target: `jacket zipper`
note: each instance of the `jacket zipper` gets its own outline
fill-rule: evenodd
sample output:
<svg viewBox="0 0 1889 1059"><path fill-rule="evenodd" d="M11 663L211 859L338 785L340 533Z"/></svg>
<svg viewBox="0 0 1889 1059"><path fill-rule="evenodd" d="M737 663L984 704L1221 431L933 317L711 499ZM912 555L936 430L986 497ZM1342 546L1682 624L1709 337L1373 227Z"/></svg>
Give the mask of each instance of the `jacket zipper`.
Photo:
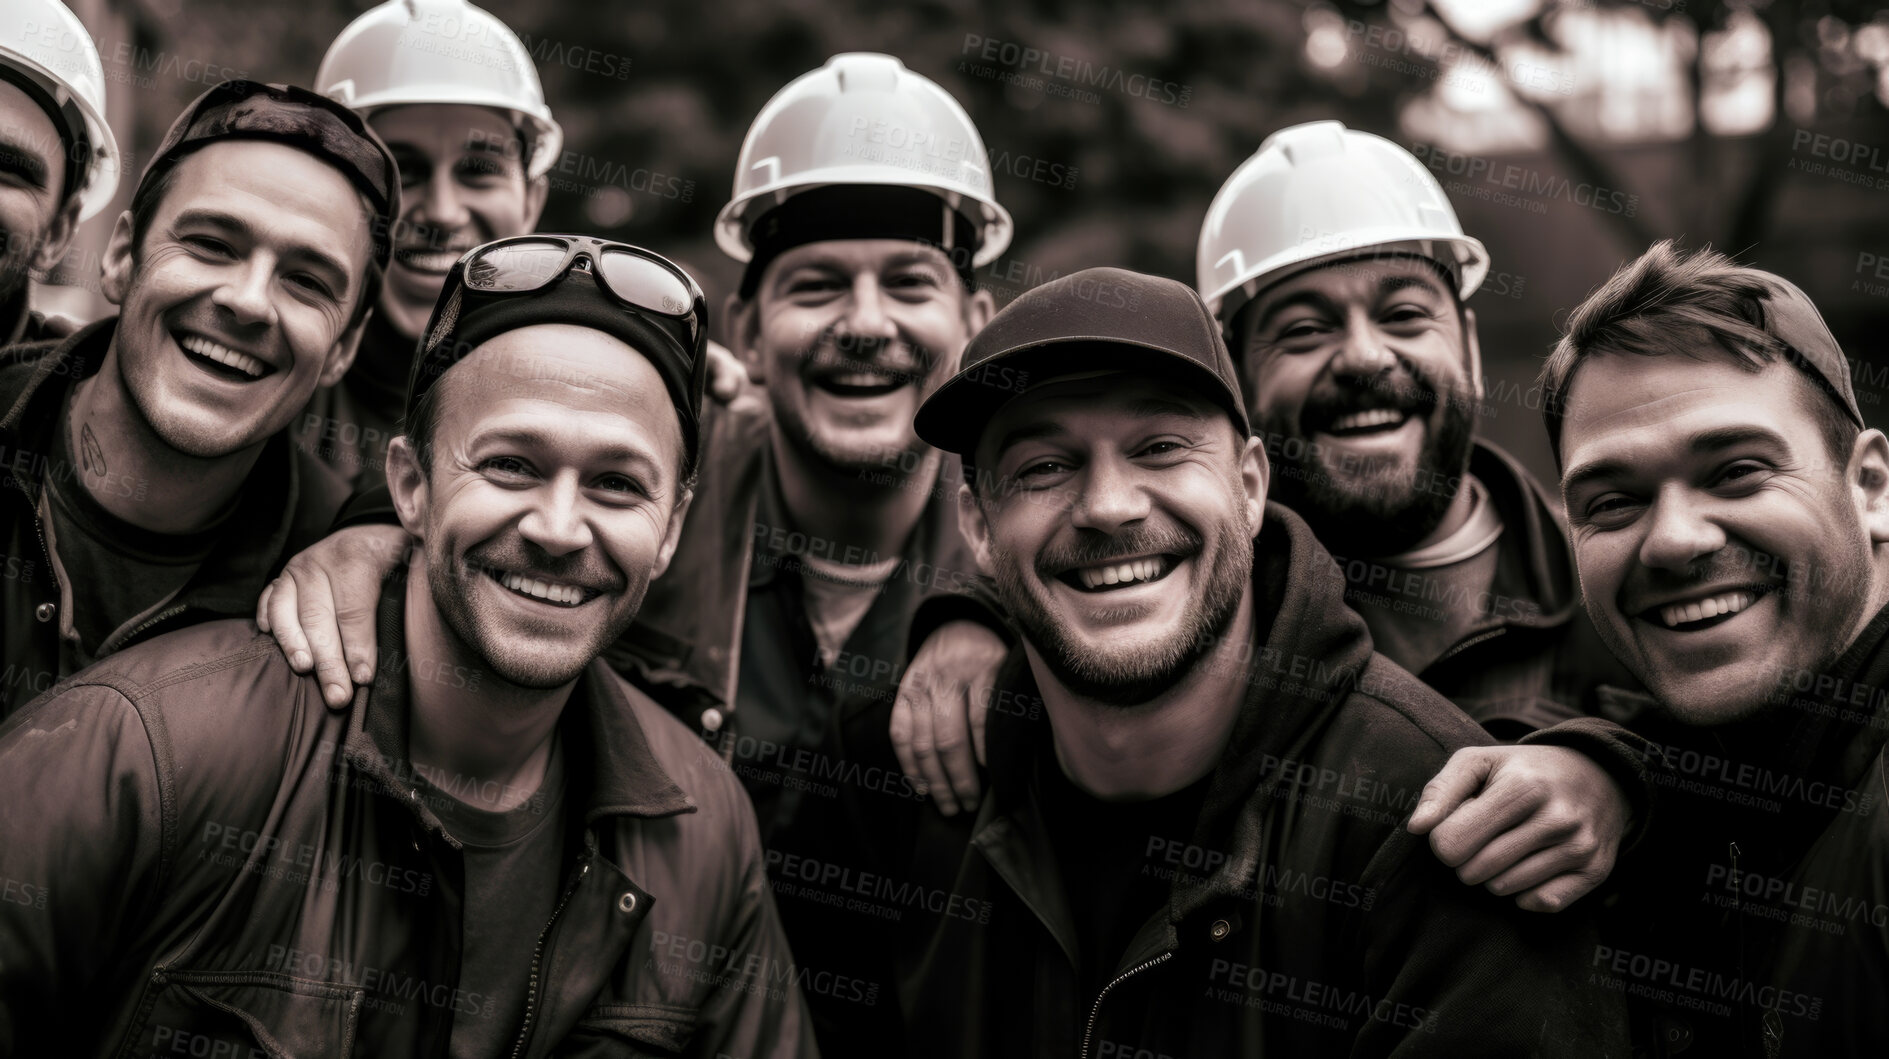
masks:
<svg viewBox="0 0 1889 1059"><path fill-rule="evenodd" d="M539 937L534 952L528 984L527 1001L512 1059L519 1059L524 1053L540 992L539 986L542 970L542 962L550 934L565 906L576 891L589 870L590 852L588 848L583 855L583 862L579 871L572 876Z"/></svg>
<svg viewBox="0 0 1889 1059"><path fill-rule="evenodd" d="M106 654L119 649L132 640L140 633L163 621L182 613L188 609L188 605L180 604L159 613L140 624L111 643L102 647L99 652L101 657Z"/></svg>
<svg viewBox="0 0 1889 1059"><path fill-rule="evenodd" d="M1163 952L1158 956L1142 963L1124 972L1105 985L1096 998L1086 1027L1080 1053L1080 1059L1087 1059L1092 1041L1101 1006L1106 996L1115 986L1141 971L1165 962L1172 956L1173 952Z"/></svg>
<svg viewBox="0 0 1889 1059"><path fill-rule="evenodd" d="M1481 634L1469 637L1452 646L1430 664L1435 665L1452 657L1471 647L1503 634L1506 630L1505 626L1488 630Z"/></svg>

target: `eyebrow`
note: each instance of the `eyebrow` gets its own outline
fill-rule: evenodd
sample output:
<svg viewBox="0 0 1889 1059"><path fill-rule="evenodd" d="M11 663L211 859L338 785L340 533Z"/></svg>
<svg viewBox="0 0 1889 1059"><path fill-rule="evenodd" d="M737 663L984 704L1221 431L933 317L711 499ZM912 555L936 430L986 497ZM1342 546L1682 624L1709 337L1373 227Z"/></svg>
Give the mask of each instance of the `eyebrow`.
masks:
<svg viewBox="0 0 1889 1059"><path fill-rule="evenodd" d="M1789 450L1790 446L1783 436L1768 428L1752 425L1735 425L1702 430L1689 436L1684 443L1685 450L1696 455L1706 455L1745 444L1758 443ZM1618 477L1631 473L1633 464L1623 459L1604 459L1572 468L1564 477L1562 488L1565 497L1593 481Z"/></svg>
<svg viewBox="0 0 1889 1059"><path fill-rule="evenodd" d="M503 427L474 435L470 440L471 444L497 442L514 444L522 447L543 449L559 447L556 440L540 431L519 427ZM620 443L607 445L601 449L585 453L588 462L636 464L644 473L651 473L661 464L644 449Z"/></svg>
<svg viewBox="0 0 1889 1059"><path fill-rule="evenodd" d="M10 168L19 173L36 187L43 190L48 186L49 168L43 159L29 149L28 144L8 134L0 133L0 168Z"/></svg>
<svg viewBox="0 0 1889 1059"><path fill-rule="evenodd" d="M205 225L240 234L253 240L256 234L252 226L240 218L222 211L198 207L181 210L172 223L172 229L193 225ZM351 272L336 257L313 245L297 244L292 247L292 255L310 260L315 267L330 272L337 285L344 288L340 293L345 294Z"/></svg>
<svg viewBox="0 0 1889 1059"><path fill-rule="evenodd" d="M1276 315L1287 309L1299 306L1309 307L1331 315L1338 315L1338 305L1323 293L1315 290L1302 290L1283 297L1268 307L1257 322L1255 332L1264 332ZM1440 297L1443 293L1436 283L1423 275L1390 275L1379 280L1376 299L1380 301L1400 291L1415 288Z"/></svg>

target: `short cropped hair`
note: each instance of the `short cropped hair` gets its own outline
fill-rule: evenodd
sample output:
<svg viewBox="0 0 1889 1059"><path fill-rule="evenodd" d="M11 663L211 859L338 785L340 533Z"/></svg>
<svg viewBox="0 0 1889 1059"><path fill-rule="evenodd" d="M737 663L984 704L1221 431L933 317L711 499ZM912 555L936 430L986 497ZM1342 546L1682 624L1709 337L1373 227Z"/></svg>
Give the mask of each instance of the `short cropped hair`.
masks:
<svg viewBox="0 0 1889 1059"><path fill-rule="evenodd" d="M1617 272L1573 311L1565 332L1544 365L1539 378L1543 414L1558 467L1561 459L1560 439L1569 389L1582 361L1601 354L1656 356L1676 353L1703 360L1715 346L1740 367L1755 374L1780 359L1788 361L1807 378L1818 395L1813 411L1832 460L1845 462L1861 429L1827 380L1798 353L1764 328L1762 303L1772 293L1768 273L1737 265L1727 255L1705 248L1687 254L1678 250L1672 240L1662 240Z"/></svg>

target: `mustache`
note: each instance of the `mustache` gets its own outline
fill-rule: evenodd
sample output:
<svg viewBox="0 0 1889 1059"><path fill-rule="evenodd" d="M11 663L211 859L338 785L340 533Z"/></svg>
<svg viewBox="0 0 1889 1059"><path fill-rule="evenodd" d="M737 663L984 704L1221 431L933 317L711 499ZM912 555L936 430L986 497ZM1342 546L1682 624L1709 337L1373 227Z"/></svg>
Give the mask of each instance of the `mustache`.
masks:
<svg viewBox="0 0 1889 1059"><path fill-rule="evenodd" d="M824 327L800 353L804 372L811 373L839 371L855 368L867 368L896 375L907 381L918 381L927 378L944 354L911 339L902 332L895 338L863 336L839 332L835 324Z"/></svg>
<svg viewBox="0 0 1889 1059"><path fill-rule="evenodd" d="M1428 415L1444 401L1443 390L1419 372L1400 362L1397 368L1368 377L1347 376L1323 378L1308 394L1301 411L1301 422L1309 428L1326 425L1345 415L1382 409L1418 416Z"/></svg>
<svg viewBox="0 0 1889 1059"><path fill-rule="evenodd" d="M1186 558L1200 553L1204 548L1204 540L1198 533L1176 526L1149 526L1135 528L1119 534L1106 534L1093 530L1079 530L1075 541L1052 546L1040 554L1035 563L1036 572L1046 578L1053 578L1073 568L1094 565L1129 556L1156 554L1171 554Z"/></svg>
<svg viewBox="0 0 1889 1059"><path fill-rule="evenodd" d="M607 594L624 591L628 580L619 572L610 568L590 549L563 556L551 556L520 538L478 546L462 556L462 565L469 573L488 574L513 573L528 577L574 585Z"/></svg>

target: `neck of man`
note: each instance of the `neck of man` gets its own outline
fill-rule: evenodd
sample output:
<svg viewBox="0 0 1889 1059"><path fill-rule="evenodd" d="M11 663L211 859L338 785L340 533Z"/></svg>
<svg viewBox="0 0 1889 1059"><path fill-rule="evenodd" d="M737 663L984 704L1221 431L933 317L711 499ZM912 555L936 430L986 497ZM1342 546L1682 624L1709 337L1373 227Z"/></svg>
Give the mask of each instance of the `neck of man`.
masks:
<svg viewBox="0 0 1889 1059"><path fill-rule="evenodd" d="M409 757L416 770L467 804L491 812L507 812L527 802L543 784L557 725L577 681L550 690L519 687L498 676L445 622L433 600L423 554L415 554L406 581L404 612L406 659L382 659L381 665L403 668L410 702Z"/></svg>
<svg viewBox="0 0 1889 1059"><path fill-rule="evenodd" d="M784 502L795 529L812 537L830 542L834 547L829 555L843 554L848 548L858 549L858 554L883 559L899 554L914 531L936 489L942 466L942 452L925 446L914 470L907 475L895 461L881 471L860 472L837 469L789 444L777 419L772 428L772 439Z"/></svg>
<svg viewBox="0 0 1889 1059"><path fill-rule="evenodd" d="M220 457L195 457L177 450L159 436L131 398L120 374L115 337L99 371L77 384L62 428L78 470L78 478L91 497L112 515L139 528L156 533L183 534L206 530L231 508L267 442L262 442Z"/></svg>
<svg viewBox="0 0 1889 1059"><path fill-rule="evenodd" d="M1460 483L1442 517L1433 530L1405 549L1405 553L1416 552L1434 545L1448 538L1462 528L1468 521L1474 509L1474 491L1469 484L1470 479L1466 473L1459 478Z"/></svg>
<svg viewBox="0 0 1889 1059"><path fill-rule="evenodd" d="M1050 720L1057 759L1064 774L1081 790L1104 801L1145 801L1177 792L1211 774L1223 755L1249 690L1253 623L1252 593L1249 585L1230 624L1215 646L1169 689L1148 702L1129 707L1100 703L1072 692L1055 679L1032 644L1024 645Z"/></svg>

